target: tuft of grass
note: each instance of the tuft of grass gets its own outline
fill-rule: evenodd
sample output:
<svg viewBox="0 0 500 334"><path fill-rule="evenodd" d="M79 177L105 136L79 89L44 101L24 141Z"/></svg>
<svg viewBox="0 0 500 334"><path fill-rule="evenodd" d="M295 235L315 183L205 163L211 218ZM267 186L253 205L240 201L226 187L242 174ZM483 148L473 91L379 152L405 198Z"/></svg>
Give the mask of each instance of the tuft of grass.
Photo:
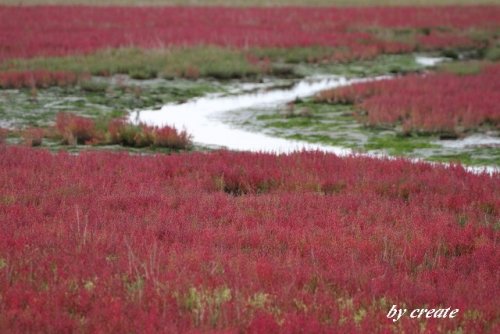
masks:
<svg viewBox="0 0 500 334"><path fill-rule="evenodd" d="M303 63L314 63L331 60L337 53L345 50L341 48L328 47L324 46L308 46L306 47L276 48L256 48L250 51L250 54L259 59L268 59L273 62L294 64Z"/></svg>
<svg viewBox="0 0 500 334"><path fill-rule="evenodd" d="M105 82L100 82L89 80L80 83L80 87L84 92L95 93L104 93L109 87L109 85Z"/></svg>
<svg viewBox="0 0 500 334"><path fill-rule="evenodd" d="M258 64L254 64L248 61L244 51L230 48L223 48L211 46L200 46L196 47L177 48L168 50L164 54L164 65L160 71L160 75L165 78L169 78L182 77L187 78L210 77L223 80L237 78L250 77L254 77L268 69Z"/></svg>
<svg viewBox="0 0 500 334"><path fill-rule="evenodd" d="M39 57L31 59L19 59L7 61L0 65L0 70L22 69L26 71L44 70L49 71L65 71L80 74L88 74L100 76L108 76L116 74L125 74L134 79L142 80L155 78L159 76L169 79L182 78L196 79L200 77L210 77L220 79L251 77L272 70L268 64L254 63L249 61L246 51L233 48L227 48L211 46L195 46L193 47L182 47L146 50L137 48L123 48L100 50L93 54L58 57Z"/></svg>
<svg viewBox="0 0 500 334"><path fill-rule="evenodd" d="M414 49L416 46L418 34L423 34L426 32L413 28L390 28L378 26L372 27L365 27L361 26L356 29L360 31L369 33L378 39L383 41L390 42L396 42L401 43L408 46L409 48Z"/></svg>
<svg viewBox="0 0 500 334"><path fill-rule="evenodd" d="M466 61L450 62L444 63L438 66L438 71L446 72L458 75L470 75L479 74L487 63L487 62L475 60L470 61Z"/></svg>
<svg viewBox="0 0 500 334"><path fill-rule="evenodd" d="M118 48L101 50L91 54L83 55L76 55L60 57L38 57L30 59L17 59L4 62L0 67L0 69L21 68L25 70L29 70L66 71L77 73L89 73L93 75L97 75L106 76L116 74L126 74L137 77L145 77L149 78L160 71L164 65L165 61L165 50L144 50L137 48Z"/></svg>
<svg viewBox="0 0 500 334"><path fill-rule="evenodd" d="M484 57L486 60L493 61L500 61L500 45L499 45L487 49L485 52Z"/></svg>

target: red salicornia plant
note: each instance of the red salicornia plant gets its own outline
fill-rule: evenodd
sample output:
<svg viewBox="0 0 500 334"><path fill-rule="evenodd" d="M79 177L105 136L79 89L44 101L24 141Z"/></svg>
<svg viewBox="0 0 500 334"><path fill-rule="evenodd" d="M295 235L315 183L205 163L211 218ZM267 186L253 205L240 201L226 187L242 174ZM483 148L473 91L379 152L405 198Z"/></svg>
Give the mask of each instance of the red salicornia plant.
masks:
<svg viewBox="0 0 500 334"><path fill-rule="evenodd" d="M191 136L185 131L179 131L173 127L167 126L159 127L142 124L137 125L126 122L124 119L113 119L108 126L108 135L110 143L114 144L118 144L126 146L139 147L146 147L150 146L157 147L165 147L175 149L187 149L191 147Z"/></svg>
<svg viewBox="0 0 500 334"><path fill-rule="evenodd" d="M498 285L500 253L498 249L500 209L500 175L471 175L459 166L444 167L398 160L379 160L361 157L340 157L319 153L299 153L281 156L262 154L220 152L146 156L99 152L89 152L76 155L2 145L0 153L0 332L234 332L387 333L395 330L410 333L497 332L500 295ZM407 316L395 323L385 317L394 304L406 308L456 308L460 310L454 319L412 319Z"/></svg>
<svg viewBox="0 0 500 334"><path fill-rule="evenodd" d="M75 115L70 113L62 112L57 114L56 121L56 127L62 137L65 144L73 145L89 143L94 137L96 135L95 124L93 120L89 118Z"/></svg>
<svg viewBox="0 0 500 334"><path fill-rule="evenodd" d="M0 72L0 88L4 89L9 88L44 88L52 86L58 86L62 87L74 85L78 82L78 76L72 72L56 71L37 70L35 71L14 71Z"/></svg>
<svg viewBox="0 0 500 334"><path fill-rule="evenodd" d="M35 7L13 6L0 6L0 60L22 57L27 58L38 56L56 56L80 53L90 53L99 49L134 46L145 48L156 48L165 46L212 45L239 47L283 47L320 45L338 47L346 52L337 54L339 58L372 58L381 53L404 53L413 51L455 48L466 48L482 46L481 40L474 37L474 31L493 32L499 27L500 11L498 6L403 7L373 8L244 8L211 7L207 8L185 7L146 8L128 7L39 6ZM386 29L393 29L400 32L411 31L402 38L387 38Z"/></svg>
<svg viewBox="0 0 500 334"><path fill-rule="evenodd" d="M324 91L317 95L316 100L322 102L349 104L357 105L359 119L369 125L376 126L400 126L402 132L446 133L456 135L485 126L500 127L500 110L497 105L500 100L500 65L491 65L484 68L479 74L469 75L459 75L448 73L443 73L424 75L411 75L403 77L372 82L355 84L348 87Z"/></svg>

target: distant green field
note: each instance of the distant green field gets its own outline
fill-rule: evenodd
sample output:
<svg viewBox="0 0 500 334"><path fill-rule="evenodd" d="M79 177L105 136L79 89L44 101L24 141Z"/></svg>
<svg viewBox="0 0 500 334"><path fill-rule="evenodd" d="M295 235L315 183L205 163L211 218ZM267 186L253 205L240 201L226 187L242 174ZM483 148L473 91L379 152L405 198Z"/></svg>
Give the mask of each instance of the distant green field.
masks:
<svg viewBox="0 0 500 334"><path fill-rule="evenodd" d="M169 5L200 6L215 6L219 5L226 6L293 6L295 5L302 6L371 6L394 5L474 5L491 4L500 5L500 0L141 0L137 1L131 0L0 0L0 5L42 5L47 4L70 5L78 4L79 5Z"/></svg>

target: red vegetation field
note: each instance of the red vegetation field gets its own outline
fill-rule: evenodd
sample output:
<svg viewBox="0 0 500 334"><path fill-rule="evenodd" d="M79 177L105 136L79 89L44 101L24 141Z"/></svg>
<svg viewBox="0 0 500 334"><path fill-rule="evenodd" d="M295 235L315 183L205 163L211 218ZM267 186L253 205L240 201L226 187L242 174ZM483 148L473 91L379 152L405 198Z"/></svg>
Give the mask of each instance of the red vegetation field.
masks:
<svg viewBox="0 0 500 334"><path fill-rule="evenodd" d="M495 64L484 68L481 73L473 75L459 75L447 73L442 73L427 75L411 75L399 78L358 84L338 89L323 91L315 98L319 101L324 101L332 103L353 103L358 106L360 119L370 125L401 125L403 133L420 132L460 134L469 130L473 130L483 125L487 125L500 128L500 110L498 104L500 100L500 65Z"/></svg>
<svg viewBox="0 0 500 334"><path fill-rule="evenodd" d="M430 49L454 47L470 47L478 44L469 37L470 29L478 32L496 29L500 26L500 6L414 8L409 7L375 8L175 8L150 8L58 6L34 7L0 7L0 61L17 57L54 56L90 52L103 48L136 46L150 48L155 48L172 45L188 45L211 44L236 47L259 46L282 47L320 45L347 47L354 57L371 57L380 53L408 52L417 49ZM395 40L382 38L374 32L374 28L404 28L417 29L416 34Z"/></svg>
<svg viewBox="0 0 500 334"><path fill-rule="evenodd" d="M0 157L0 332L18 333L33 332L176 332L217 330L227 332L387 333L395 331L437 333L456 329L467 333L498 332L500 303L499 264L500 175L471 175L460 168L413 164L402 160L388 161L357 157L342 158L318 153L303 153L286 156L222 152L161 156L138 156L111 153L55 154L39 150L2 145ZM418 320L404 317L395 324L385 316L393 304L409 308L459 308L457 318Z"/></svg>

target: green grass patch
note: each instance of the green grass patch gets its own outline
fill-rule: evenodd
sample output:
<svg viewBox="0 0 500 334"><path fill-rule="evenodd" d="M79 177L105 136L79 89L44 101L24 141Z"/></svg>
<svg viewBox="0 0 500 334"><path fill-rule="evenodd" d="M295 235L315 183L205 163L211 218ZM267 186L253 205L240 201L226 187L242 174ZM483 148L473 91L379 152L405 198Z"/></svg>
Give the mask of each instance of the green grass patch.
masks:
<svg viewBox="0 0 500 334"><path fill-rule="evenodd" d="M158 77L172 78L181 77L194 79L200 77L212 77L220 79L227 79L254 76L263 71L259 65L250 63L247 59L244 51L236 49L207 46L148 50L136 48L123 48L102 50L92 54L61 57L41 57L30 59L18 59L5 62L0 66L0 70L33 70L68 71L78 73L89 73L93 75L107 76L115 74L126 74L135 79L150 79Z"/></svg>
<svg viewBox="0 0 500 334"><path fill-rule="evenodd" d="M163 51L149 50L143 50L136 48L104 49L93 54L59 57L39 57L31 59L18 59L4 62L0 68L3 70L9 69L14 70L37 70L60 71L68 71L78 73L89 73L93 75L136 74L142 72L151 72L158 73L163 67L165 63L165 54Z"/></svg>
<svg viewBox="0 0 500 334"><path fill-rule="evenodd" d="M286 138L290 139L303 141L307 142L324 144L328 145L337 146L341 146L351 148L357 147L350 141L343 138L333 137L327 135L313 134L306 134L294 133L296 134L286 136Z"/></svg>
<svg viewBox="0 0 500 334"><path fill-rule="evenodd" d="M268 59L273 62L293 64L304 63L313 63L323 61L328 61L332 59L337 52L346 52L345 48L338 48L322 46L308 46L306 47L276 48L256 48L251 50L249 54L261 59Z"/></svg>
<svg viewBox="0 0 500 334"><path fill-rule="evenodd" d="M486 50L484 54L484 58L487 60L492 61L500 61L500 45L496 45L498 46L491 47Z"/></svg>
<svg viewBox="0 0 500 334"><path fill-rule="evenodd" d="M477 150L473 151L459 153L441 154L433 155L427 159L431 161L444 162L459 162L468 165L489 165L500 166L500 150L497 148L482 148Z"/></svg>
<svg viewBox="0 0 500 334"><path fill-rule="evenodd" d="M309 65L300 64L296 65L295 72L303 76L315 74L334 74L349 77L365 77L392 74L401 74L413 72L417 72L423 70L423 66L417 63L414 54L397 54L395 55L382 55L370 60L362 60L345 63L307 64Z"/></svg>
<svg viewBox="0 0 500 334"><path fill-rule="evenodd" d="M410 28L397 28L373 27L363 27L354 30L358 30L370 33L378 39L384 41L393 42L397 42L410 45L410 46L416 43L418 35L425 33L421 30Z"/></svg>
<svg viewBox="0 0 500 334"><path fill-rule="evenodd" d="M479 74L484 66L488 65L488 62L477 60L473 60L469 61L465 61L451 62L443 63L438 66L438 71L450 73L460 75L470 75Z"/></svg>
<svg viewBox="0 0 500 334"><path fill-rule="evenodd" d="M287 128L308 127L317 123L319 121L309 118L302 118L296 117L298 118L289 118L285 120L281 121L278 121L267 123L266 127L281 128Z"/></svg>
<svg viewBox="0 0 500 334"><path fill-rule="evenodd" d="M0 119L10 127L16 128L33 127L41 127L53 124L57 113L63 111L73 112L79 115L95 118L104 117L119 117L125 115L131 110L142 109L151 109L158 108L167 103L184 101L191 98L201 96L218 90L219 85L208 81L175 80L175 81L156 80L136 82L128 79L121 83L116 83L114 78L100 80L94 79L81 86L61 88L55 87L33 91L28 89L12 90L4 90L0 96Z"/></svg>
<svg viewBox="0 0 500 334"><path fill-rule="evenodd" d="M257 64L252 64L247 60L245 52L241 50L208 46L203 47L193 47L168 50L165 54L165 63L160 73L164 77L170 78L181 77L193 78L204 77L210 77L222 80L247 77L254 77L266 70Z"/></svg>
<svg viewBox="0 0 500 334"><path fill-rule="evenodd" d="M55 152L65 151L70 153L93 152L107 151L118 152L126 152L132 154L146 155L151 154L166 154L179 153L181 150L164 147L143 147L139 148L119 145L63 145L59 142L61 141L44 139L42 145L34 148L41 149L46 149ZM190 150L184 152L198 151L203 150L204 152L208 148L194 147ZM18 144L21 142L17 141L16 142L12 142L12 144Z"/></svg>
<svg viewBox="0 0 500 334"><path fill-rule="evenodd" d="M417 149L422 149L439 148L439 146L431 143L429 138L423 137L405 137L394 135L387 135L385 136L375 137L371 137L368 142L364 145L364 149L369 150L383 150L387 151L390 155L402 155L410 153Z"/></svg>
<svg viewBox="0 0 500 334"><path fill-rule="evenodd" d="M272 75L278 77L298 77L318 73L330 73L351 76L366 76L393 73L402 73L420 70L422 67L416 63L413 54L397 55L383 55L371 60L342 62L335 58L335 53L347 51L329 47L264 48L237 49L212 46L196 46L146 50L137 48L122 48L101 50L91 54L60 57L41 57L29 59L18 59L6 61L0 64L0 71L34 71L39 70L72 72L84 78L86 74L97 76L111 76L117 74L125 74L134 79L141 80L160 78L172 79L179 78L195 79L200 78L213 78L222 80L246 78L257 79L265 75ZM82 82L88 90L102 90L106 87L95 87L95 84Z"/></svg>

